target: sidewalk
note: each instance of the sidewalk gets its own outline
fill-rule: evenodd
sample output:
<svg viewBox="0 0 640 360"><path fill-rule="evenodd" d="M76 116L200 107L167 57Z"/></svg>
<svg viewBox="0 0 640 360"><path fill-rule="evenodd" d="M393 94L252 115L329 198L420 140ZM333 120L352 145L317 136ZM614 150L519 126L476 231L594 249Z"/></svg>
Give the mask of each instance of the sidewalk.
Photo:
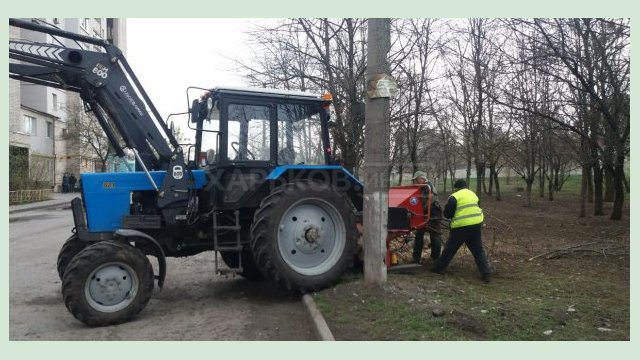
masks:
<svg viewBox="0 0 640 360"><path fill-rule="evenodd" d="M9 206L9 214L17 213L22 212L40 209L52 207L70 207L70 203L73 198L81 196L79 192L74 193L52 193L52 199L48 200L30 203L26 204L14 205Z"/></svg>

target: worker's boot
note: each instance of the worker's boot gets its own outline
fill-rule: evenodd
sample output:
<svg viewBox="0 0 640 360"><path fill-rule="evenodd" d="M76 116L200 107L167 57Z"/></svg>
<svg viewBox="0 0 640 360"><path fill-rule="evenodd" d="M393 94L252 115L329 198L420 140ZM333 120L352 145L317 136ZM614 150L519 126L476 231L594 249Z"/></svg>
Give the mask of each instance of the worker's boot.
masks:
<svg viewBox="0 0 640 360"><path fill-rule="evenodd" d="M482 274L481 278L484 283L489 283L491 280L491 274L487 273L483 274Z"/></svg>
<svg viewBox="0 0 640 360"><path fill-rule="evenodd" d="M436 260L429 269L430 272L436 273L442 275L446 274L445 273L445 271L442 267L438 266L438 262Z"/></svg>

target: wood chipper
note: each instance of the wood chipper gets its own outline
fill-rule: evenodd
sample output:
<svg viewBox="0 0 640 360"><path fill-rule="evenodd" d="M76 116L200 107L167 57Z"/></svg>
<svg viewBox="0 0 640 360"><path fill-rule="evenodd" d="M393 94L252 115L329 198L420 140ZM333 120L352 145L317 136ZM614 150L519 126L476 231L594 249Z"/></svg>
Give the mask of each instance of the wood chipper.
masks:
<svg viewBox="0 0 640 360"><path fill-rule="evenodd" d="M385 262L388 269L398 265L398 257L397 250L392 247L392 241L401 237L406 238L412 231L419 230L425 230L431 218L431 199L433 195L427 184L414 184L416 185L398 186L390 187L389 190L388 232L386 240L386 253Z"/></svg>

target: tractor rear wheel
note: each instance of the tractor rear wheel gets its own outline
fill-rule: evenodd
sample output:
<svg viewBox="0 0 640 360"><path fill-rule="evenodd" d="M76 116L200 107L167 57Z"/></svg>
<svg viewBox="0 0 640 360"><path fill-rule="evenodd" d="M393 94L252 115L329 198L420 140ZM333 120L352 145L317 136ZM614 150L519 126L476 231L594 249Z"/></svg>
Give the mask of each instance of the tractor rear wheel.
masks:
<svg viewBox="0 0 640 360"><path fill-rule="evenodd" d="M140 312L146 305L150 299L154 285L153 270L148 258L137 249L126 243L114 241L102 241L89 246L77 254L71 261L67 267L63 277L62 288L64 302L69 311L80 321L90 326L98 326L118 324L126 321Z"/></svg>
<svg viewBox="0 0 640 360"><path fill-rule="evenodd" d="M357 237L356 219L353 205L345 193L336 190L327 184L310 181L298 181L275 188L268 197L264 198L259 209L255 214L251 230L252 234L251 243L255 259L259 268L265 276L277 282L287 290L302 292L315 291L333 285L345 271L353 259Z"/></svg>
<svg viewBox="0 0 640 360"><path fill-rule="evenodd" d="M78 238L77 234L74 234L68 238L61 248L58 256L57 263L57 269L59 276L60 280L62 280L66 268L69 263L75 256L77 254L90 244L83 241Z"/></svg>

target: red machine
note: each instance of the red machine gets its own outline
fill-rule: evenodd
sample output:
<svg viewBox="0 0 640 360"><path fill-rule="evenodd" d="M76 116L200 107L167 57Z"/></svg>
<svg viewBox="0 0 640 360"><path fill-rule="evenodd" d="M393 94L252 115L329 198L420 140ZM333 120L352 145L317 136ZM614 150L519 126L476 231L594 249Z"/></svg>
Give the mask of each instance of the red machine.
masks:
<svg viewBox="0 0 640 360"><path fill-rule="evenodd" d="M431 200L432 194L427 185L423 184L421 185L395 186L389 188L388 234L386 241L386 253L385 262L388 268L396 264L392 260L392 252L390 248L390 242L394 239L399 237L408 235L411 231L425 229L429 221L431 213Z"/></svg>

